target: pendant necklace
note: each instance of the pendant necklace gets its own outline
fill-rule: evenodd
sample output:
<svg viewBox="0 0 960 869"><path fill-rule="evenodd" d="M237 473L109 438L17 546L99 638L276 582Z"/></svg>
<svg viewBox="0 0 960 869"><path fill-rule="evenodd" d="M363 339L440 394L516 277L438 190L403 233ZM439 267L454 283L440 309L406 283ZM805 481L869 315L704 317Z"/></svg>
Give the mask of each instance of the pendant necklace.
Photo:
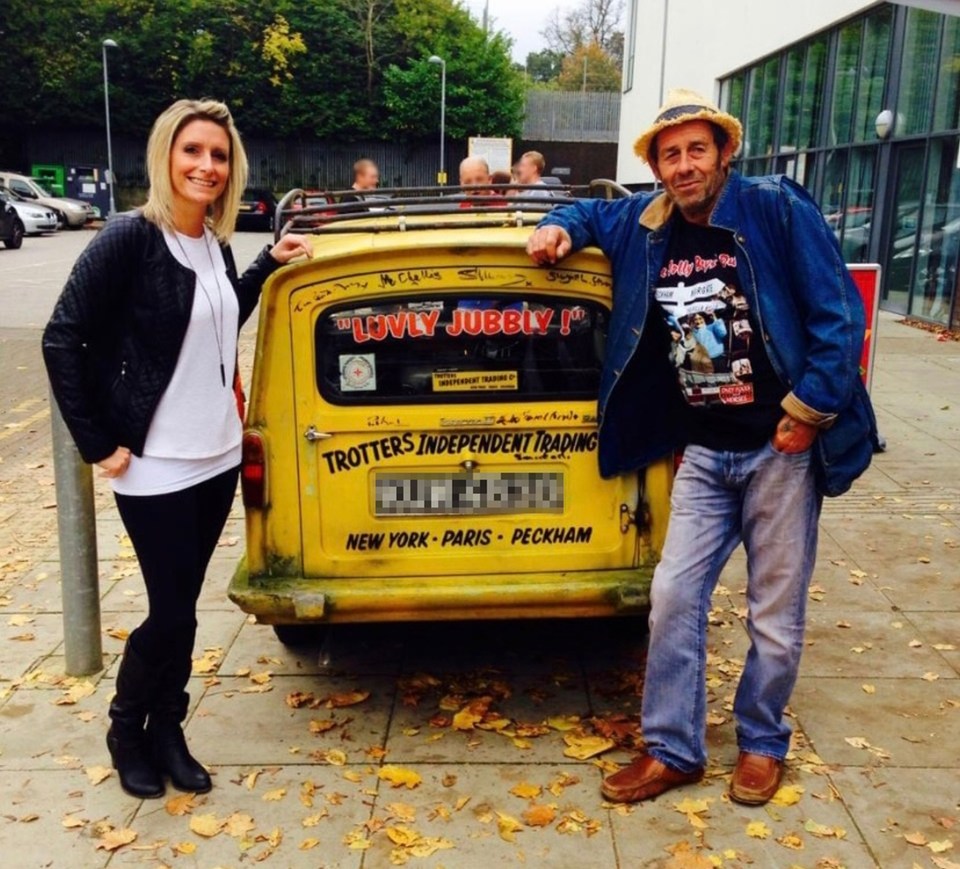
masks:
<svg viewBox="0 0 960 869"><path fill-rule="evenodd" d="M188 264L194 272L196 281L207 301L210 310L219 359L219 367L222 384L226 388L225 365L223 352L224 342L224 326L223 295L218 273L213 261L209 238L204 227L204 239L212 273L216 281L219 303L219 327L211 295L200 276L199 272L192 262L179 237L179 233L175 229L174 237L180 250Z"/></svg>

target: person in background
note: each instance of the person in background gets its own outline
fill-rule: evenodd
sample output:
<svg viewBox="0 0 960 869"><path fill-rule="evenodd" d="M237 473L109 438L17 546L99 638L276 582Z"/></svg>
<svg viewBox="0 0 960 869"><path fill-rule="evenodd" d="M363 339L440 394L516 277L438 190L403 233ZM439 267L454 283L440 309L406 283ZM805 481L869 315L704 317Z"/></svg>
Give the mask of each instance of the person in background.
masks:
<svg viewBox="0 0 960 869"><path fill-rule="evenodd" d="M514 172L517 184L526 185L534 185L538 188L548 188L542 177L546 164L545 157L538 151L529 151L524 153L514 167ZM532 189L520 190L518 196L525 197L536 197L553 196L553 192L548 189Z"/></svg>
<svg viewBox="0 0 960 869"><path fill-rule="evenodd" d="M362 158L355 162L353 167L354 177L352 189L360 194L376 190L379 185L379 170L377 164L372 160L368 158Z"/></svg>
<svg viewBox="0 0 960 869"><path fill-rule="evenodd" d="M312 254L309 239L292 233L262 252L240 277L229 244L247 177L247 159L228 107L218 101L178 100L158 117L149 136L146 161L151 188L144 208L111 217L78 258L43 334L43 352L56 402L84 460L99 466L112 485L121 518L135 550L147 591L148 615L129 637L116 675L116 692L110 704L107 745L123 789L138 798L163 796L165 775L178 790L202 794L212 788L209 773L188 751L181 725L187 714L198 599L206 570L233 503L241 456L242 424L234 391L238 330L256 306L266 277L296 256Z"/></svg>
<svg viewBox="0 0 960 869"><path fill-rule="evenodd" d="M498 185L507 185L513 183L513 177L510 171L503 170L496 170L491 175L491 184ZM517 191L509 190L496 190L495 193L508 196L516 195Z"/></svg>
<svg viewBox="0 0 960 869"><path fill-rule="evenodd" d="M485 158L477 156L471 156L462 160L459 166L459 183L462 188L471 188L462 190L464 196L470 197L483 196L489 196L491 192L488 186L491 182L491 175L488 164Z"/></svg>
<svg viewBox="0 0 960 869"><path fill-rule="evenodd" d="M694 91L674 90L633 147L664 187L661 191L611 201L587 200L551 211L531 237L527 249L535 263L548 265L585 246L598 245L612 262L614 302L598 403L600 471L606 477L629 473L679 449L685 450L674 481L668 530L652 583L648 649L642 708L643 751L632 764L605 778L601 790L609 801L637 802L704 778L706 761L706 649L711 594L731 553L742 542L747 553L746 624L751 643L733 703L739 756L729 785L730 798L745 805L763 805L777 793L792 733L785 710L796 681L803 645L808 588L815 564L821 497L841 495L868 466L878 443L874 415L858 369L866 325L862 301L818 205L802 187L783 176L743 177L729 167L742 139L741 123ZM674 303L690 290L681 276L696 268L698 281L718 283L731 299L744 298L737 310L758 337L741 350L733 371L711 374L707 390L702 375L688 369L669 336Z"/></svg>

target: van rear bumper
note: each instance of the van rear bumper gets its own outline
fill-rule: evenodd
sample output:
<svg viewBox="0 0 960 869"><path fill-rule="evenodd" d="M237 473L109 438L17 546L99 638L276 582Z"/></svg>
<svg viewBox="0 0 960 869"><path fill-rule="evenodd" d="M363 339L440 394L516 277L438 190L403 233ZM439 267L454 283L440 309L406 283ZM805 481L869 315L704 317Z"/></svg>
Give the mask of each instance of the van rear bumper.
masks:
<svg viewBox="0 0 960 869"><path fill-rule="evenodd" d="M605 616L633 614L648 608L652 566L629 569L516 574L357 578L251 577L243 558L232 579L227 593L233 602L265 624L326 623Z"/></svg>

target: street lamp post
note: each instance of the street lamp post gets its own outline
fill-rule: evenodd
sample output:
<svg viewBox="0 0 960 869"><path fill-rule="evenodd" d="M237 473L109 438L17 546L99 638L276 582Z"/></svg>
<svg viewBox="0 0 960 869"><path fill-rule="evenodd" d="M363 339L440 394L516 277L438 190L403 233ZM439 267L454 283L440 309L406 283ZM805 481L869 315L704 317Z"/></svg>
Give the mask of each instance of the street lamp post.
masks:
<svg viewBox="0 0 960 869"><path fill-rule="evenodd" d="M441 67L441 100L440 123L440 170L438 176L438 184L445 185L447 181L445 166L445 113L446 91L446 63L444 59L436 55L432 55L427 61L432 64L439 64Z"/></svg>
<svg viewBox="0 0 960 869"><path fill-rule="evenodd" d="M108 171L109 199L109 212L112 216L116 211L114 184L114 180L110 118L107 49L119 47L113 39L107 38L102 40L102 57L105 107Z"/></svg>

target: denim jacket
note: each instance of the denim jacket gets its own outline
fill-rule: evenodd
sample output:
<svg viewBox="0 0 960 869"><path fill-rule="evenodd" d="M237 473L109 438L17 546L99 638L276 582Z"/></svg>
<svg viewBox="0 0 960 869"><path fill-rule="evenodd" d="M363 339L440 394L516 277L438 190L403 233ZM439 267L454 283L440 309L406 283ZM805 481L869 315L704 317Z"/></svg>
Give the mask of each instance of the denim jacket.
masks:
<svg viewBox="0 0 960 869"><path fill-rule="evenodd" d="M866 327L863 305L834 237L815 203L802 187L782 176L748 178L731 171L712 214L710 225L732 231L737 249L737 274L757 323L772 366L788 391L782 407L795 418L821 428L813 446L818 490L827 497L842 494L868 466L877 441L875 418L858 370ZM653 291L668 250L673 206L664 194L640 194L614 201L587 200L552 211L540 224L561 226L571 235L574 251L589 245L599 246L613 264L614 301L598 404L600 471L605 477L634 470L683 445L682 419L683 401L669 357L670 341L662 316L648 316Z"/></svg>

